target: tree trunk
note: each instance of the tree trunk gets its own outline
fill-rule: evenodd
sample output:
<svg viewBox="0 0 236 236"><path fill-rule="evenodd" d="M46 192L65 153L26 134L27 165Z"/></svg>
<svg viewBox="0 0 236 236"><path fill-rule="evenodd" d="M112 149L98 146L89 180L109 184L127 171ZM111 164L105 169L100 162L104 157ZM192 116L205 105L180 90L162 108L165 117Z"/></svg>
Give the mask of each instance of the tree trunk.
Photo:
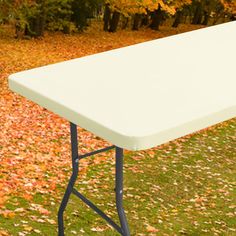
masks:
<svg viewBox="0 0 236 236"><path fill-rule="evenodd" d="M114 11L111 19L110 24L109 32L116 32L118 25L120 17L120 13L116 11Z"/></svg>
<svg viewBox="0 0 236 236"><path fill-rule="evenodd" d="M147 14L144 15L144 13L141 21L141 27L144 26L148 26L149 22L149 15Z"/></svg>
<svg viewBox="0 0 236 236"><path fill-rule="evenodd" d="M138 30L140 26L141 19L141 15L137 13L135 13L134 18L132 30Z"/></svg>
<svg viewBox="0 0 236 236"><path fill-rule="evenodd" d="M182 21L185 25L186 24L188 19L188 16L185 12L185 14ZM189 21L188 20L188 22L189 22Z"/></svg>
<svg viewBox="0 0 236 236"><path fill-rule="evenodd" d="M87 5L85 1L82 1L75 0L71 1L71 13L72 11L71 17L71 21L74 22L75 25L78 30L78 31L82 32L87 28L88 24L88 20L91 15L92 12L88 5Z"/></svg>
<svg viewBox="0 0 236 236"><path fill-rule="evenodd" d="M128 25L129 21L129 18L125 16L123 16L122 25L122 29L126 29Z"/></svg>
<svg viewBox="0 0 236 236"><path fill-rule="evenodd" d="M152 11L151 19L152 17L152 21L150 25L150 28L154 30L159 30L160 25L162 20L162 13L160 4L159 3L158 9L153 12Z"/></svg>
<svg viewBox="0 0 236 236"><path fill-rule="evenodd" d="M236 21L236 15L232 14L230 18L231 21Z"/></svg>
<svg viewBox="0 0 236 236"><path fill-rule="evenodd" d="M16 39L20 39L23 38L24 32L25 26L26 25L22 26L22 23L21 23L19 18L16 19L15 28L15 37Z"/></svg>
<svg viewBox="0 0 236 236"><path fill-rule="evenodd" d="M45 18L44 14L40 15L39 15L34 18L29 19L28 24L25 29L25 34L26 36L35 37L40 37L44 35L45 22Z"/></svg>
<svg viewBox="0 0 236 236"><path fill-rule="evenodd" d="M224 13L217 13L216 16L215 16L212 24L215 25L217 24L221 17L222 18L224 15Z"/></svg>
<svg viewBox="0 0 236 236"><path fill-rule="evenodd" d="M203 13L202 6L201 2L197 2L197 4L196 8L192 22L192 24L201 24L202 22L202 17Z"/></svg>
<svg viewBox="0 0 236 236"><path fill-rule="evenodd" d="M109 26L111 19L111 11L108 3L107 5L106 3L105 8L103 20L104 22L104 28L103 26L104 31L109 31Z"/></svg>
<svg viewBox="0 0 236 236"><path fill-rule="evenodd" d="M45 2L43 1L35 1L38 3L42 3L39 5L38 12L39 10L38 14L33 17L29 17L28 22L28 24L26 24L25 31L26 32L24 32L26 36L35 37L35 38L40 37L44 35L45 23L46 19L45 6Z"/></svg>
<svg viewBox="0 0 236 236"><path fill-rule="evenodd" d="M210 16L208 12L206 11L204 11L204 18L202 24L203 25L208 25L209 20Z"/></svg>
<svg viewBox="0 0 236 236"><path fill-rule="evenodd" d="M173 28L177 28L181 22L183 13L181 12L183 11L178 11L177 10L175 19L172 25Z"/></svg>

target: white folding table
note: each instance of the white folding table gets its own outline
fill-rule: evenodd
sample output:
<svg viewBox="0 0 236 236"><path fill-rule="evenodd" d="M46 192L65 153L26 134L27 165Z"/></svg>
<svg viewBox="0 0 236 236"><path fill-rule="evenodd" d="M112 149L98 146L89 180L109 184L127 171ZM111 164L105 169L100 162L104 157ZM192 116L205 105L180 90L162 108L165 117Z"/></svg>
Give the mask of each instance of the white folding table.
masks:
<svg viewBox="0 0 236 236"><path fill-rule="evenodd" d="M71 132L72 162L73 171L58 213L58 227L59 235L64 235L63 214L71 193L76 195L102 217L122 235L129 236L130 232L123 208L123 149L134 150L142 150L150 148L229 119L236 117L236 65L235 61L236 49L236 22L231 22L169 37L122 48L29 70L9 75L9 86L11 90L42 106L64 118L70 122ZM79 160L89 156L113 148L116 152L116 205L121 225L117 224L74 188L74 184L77 177ZM83 155L78 155L77 126L78 125L115 145Z"/></svg>

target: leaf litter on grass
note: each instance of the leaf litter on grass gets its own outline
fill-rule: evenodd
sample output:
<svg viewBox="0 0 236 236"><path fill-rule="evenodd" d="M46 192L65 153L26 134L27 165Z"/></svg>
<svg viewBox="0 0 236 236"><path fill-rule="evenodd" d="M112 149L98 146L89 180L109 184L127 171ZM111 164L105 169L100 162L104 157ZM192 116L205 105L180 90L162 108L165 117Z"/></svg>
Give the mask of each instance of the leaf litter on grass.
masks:
<svg viewBox="0 0 236 236"><path fill-rule="evenodd" d="M55 218L48 218L55 213L50 211L57 204L58 206L66 181L70 174L70 147L68 122L43 108L9 91L7 84L8 75L18 71L100 52L194 29L195 26L182 26L176 30L163 27L161 32L155 32L148 30L142 30L138 32L123 31L115 34L109 34L93 28L83 34L66 36L59 33L47 33L44 39L18 40L5 36L2 30L0 37L0 134L0 216L11 222L18 217L25 217L29 220L18 222L20 235L34 233L42 234L41 230L31 226L32 221L55 225ZM144 224L143 228L146 233L157 234L165 231L170 233L177 230L171 220L182 214L192 215L196 211L198 216L210 217L209 209L215 214L218 201L226 201L229 210L225 213L229 219L235 217L235 204L230 197L235 188L236 180L228 179L222 174L226 169L229 176L235 175L235 147L231 145L236 142L235 127L235 120L205 130L199 134L190 135L153 149L135 153L126 152L137 164L131 163L127 164L126 172L139 176L142 186L148 186L148 190L141 195L137 194L134 187L127 187L127 200L134 200L142 202L150 213L155 205L160 205L157 221L149 222L148 218L143 216ZM80 152L85 153L89 151L109 144L78 127L80 139ZM197 217L192 217L192 226L196 228L203 224L213 224L212 228L202 228L203 233L215 232L217 236L219 226L223 229L222 233L226 232L224 220L205 220L206 223L197 221ZM101 154L92 159L82 161L82 174L86 178L87 166L93 164L99 165L107 160L110 165L115 163L104 154ZM104 182L88 180L91 187L88 192L96 195L100 199L104 198L98 194L101 188L110 189L109 177L105 177ZM164 184L154 183L150 180L144 180L145 171L142 167L142 163L151 174L153 169L161 174L157 176ZM171 197L171 193L165 194L167 185L183 198L175 205L168 203L175 200ZM144 159L155 160L162 159L160 169L153 168L153 161L145 165ZM133 216L135 221L141 216L135 211L139 209L138 204L134 204ZM217 132L225 132L224 129L231 130L232 134L221 137L217 136ZM39 203L35 203L34 197L38 194L43 196ZM189 230L185 227L178 229L180 234L185 234ZM7 228L2 229L0 224L0 235L8 234ZM98 232L106 229L99 225L92 228ZM169 179L168 175L182 176L173 180ZM28 203L21 206L20 198L24 199ZM191 185L186 184L181 191L178 187L191 181ZM195 153L199 153L199 158L190 159ZM228 232L235 232L233 227L228 227ZM165 223L170 228L164 230ZM104 175L100 173L100 177L104 179ZM110 203L110 207L114 207L114 203ZM74 232L80 232L76 227ZM6 31L13 32L6 27ZM86 191L87 184L83 187ZM114 173L114 167L110 171ZM150 200L149 204L145 198ZM199 145L194 145L195 141ZM9 201L12 206L8 206ZM39 204L39 206L30 204Z"/></svg>

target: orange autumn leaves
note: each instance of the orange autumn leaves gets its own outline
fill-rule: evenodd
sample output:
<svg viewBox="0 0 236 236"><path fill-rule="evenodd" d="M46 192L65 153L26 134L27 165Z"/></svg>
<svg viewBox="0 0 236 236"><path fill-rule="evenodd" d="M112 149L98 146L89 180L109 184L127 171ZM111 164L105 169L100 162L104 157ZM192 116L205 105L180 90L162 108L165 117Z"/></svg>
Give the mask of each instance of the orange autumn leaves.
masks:
<svg viewBox="0 0 236 236"><path fill-rule="evenodd" d="M221 2L224 7L226 12L232 14L236 14L236 0L221 0Z"/></svg>
<svg viewBox="0 0 236 236"><path fill-rule="evenodd" d="M193 0L167 0L169 1L161 0L107 0L106 2L110 5L111 9L116 10L121 12L125 15L133 14L137 13L142 14L147 14L147 11L153 11L157 9L160 4L162 10L172 15L174 15L177 9L179 9L185 5L191 4Z"/></svg>
<svg viewBox="0 0 236 236"><path fill-rule="evenodd" d="M85 34L65 35L58 33L47 33L44 38L40 39L24 40L15 40L13 36L15 30L7 28L0 31L0 129L0 208L4 207L8 199L13 196L22 197L30 201L33 195L37 193L43 195L48 193L53 195L57 195L57 187L64 184L70 173L71 164L70 157L70 149L69 126L67 121L51 113L39 106L9 91L7 81L8 75L15 72L40 66L83 56L137 43L178 33L191 30L198 28L197 26L189 25L182 25L177 29L163 28L163 32L157 32L149 30L140 30L139 32L121 31L114 34L109 34L98 29L98 25L93 25ZM80 152L82 153L103 147L109 144L100 139L96 139L92 134L79 128ZM89 162L91 165L91 159L84 159L81 167L84 171ZM96 163L107 158L105 153L104 156L98 155L94 161Z"/></svg>

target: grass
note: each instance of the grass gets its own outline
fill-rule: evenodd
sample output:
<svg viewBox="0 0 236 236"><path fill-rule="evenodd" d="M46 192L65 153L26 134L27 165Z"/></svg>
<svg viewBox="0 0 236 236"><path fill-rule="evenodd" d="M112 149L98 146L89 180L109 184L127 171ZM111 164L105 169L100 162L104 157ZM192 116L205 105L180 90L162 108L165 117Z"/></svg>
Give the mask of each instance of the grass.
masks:
<svg viewBox="0 0 236 236"><path fill-rule="evenodd" d="M68 122L44 109L9 91L7 83L7 78L10 73L69 59L87 55L192 30L200 27L191 25L181 25L178 29L173 29L168 26L162 26L161 31L157 32L145 29L136 32L126 31L120 31L114 34L103 32L101 27L95 25L83 34L64 35L57 33L46 33L45 38L34 40L14 40L14 32L10 27L3 28L0 32L0 125L1 129L0 136L0 236L11 235L15 236L34 235L57 235L57 212L70 172L70 148ZM212 128L190 136L144 152L125 152L125 188L124 207L126 211L132 235L192 235L236 235L236 120L234 119ZM114 182L114 154L108 151L106 160L103 155L84 160L77 184L77 188L108 214L117 221L117 214L115 209ZM104 221L78 199L72 196L65 215L66 235L118 235ZM106 143L80 128L80 150L84 152L94 148L103 147ZM6 202L2 201L4 196L9 197ZM29 193L36 193L31 200Z"/></svg>
<svg viewBox="0 0 236 236"><path fill-rule="evenodd" d="M129 221L132 235L232 235L236 235L236 159L235 144L236 124L234 119L211 129L197 133L179 142L171 142L167 145L152 150L151 154L146 152L125 152L125 201L124 205ZM56 235L56 214L63 191L62 187L57 197L37 194L30 203L23 199L14 206L14 197L8 202L7 209L13 210L20 207L25 209L23 212L13 217L0 217L0 227L12 235ZM117 220L114 197L114 158L110 150L106 161L96 165L91 165L86 175L80 176L76 187L113 218ZM118 234L113 230L91 210L78 199L72 196L65 215L66 235L101 235L114 236ZM32 203L42 205L52 213L48 215L43 215L32 209Z"/></svg>

